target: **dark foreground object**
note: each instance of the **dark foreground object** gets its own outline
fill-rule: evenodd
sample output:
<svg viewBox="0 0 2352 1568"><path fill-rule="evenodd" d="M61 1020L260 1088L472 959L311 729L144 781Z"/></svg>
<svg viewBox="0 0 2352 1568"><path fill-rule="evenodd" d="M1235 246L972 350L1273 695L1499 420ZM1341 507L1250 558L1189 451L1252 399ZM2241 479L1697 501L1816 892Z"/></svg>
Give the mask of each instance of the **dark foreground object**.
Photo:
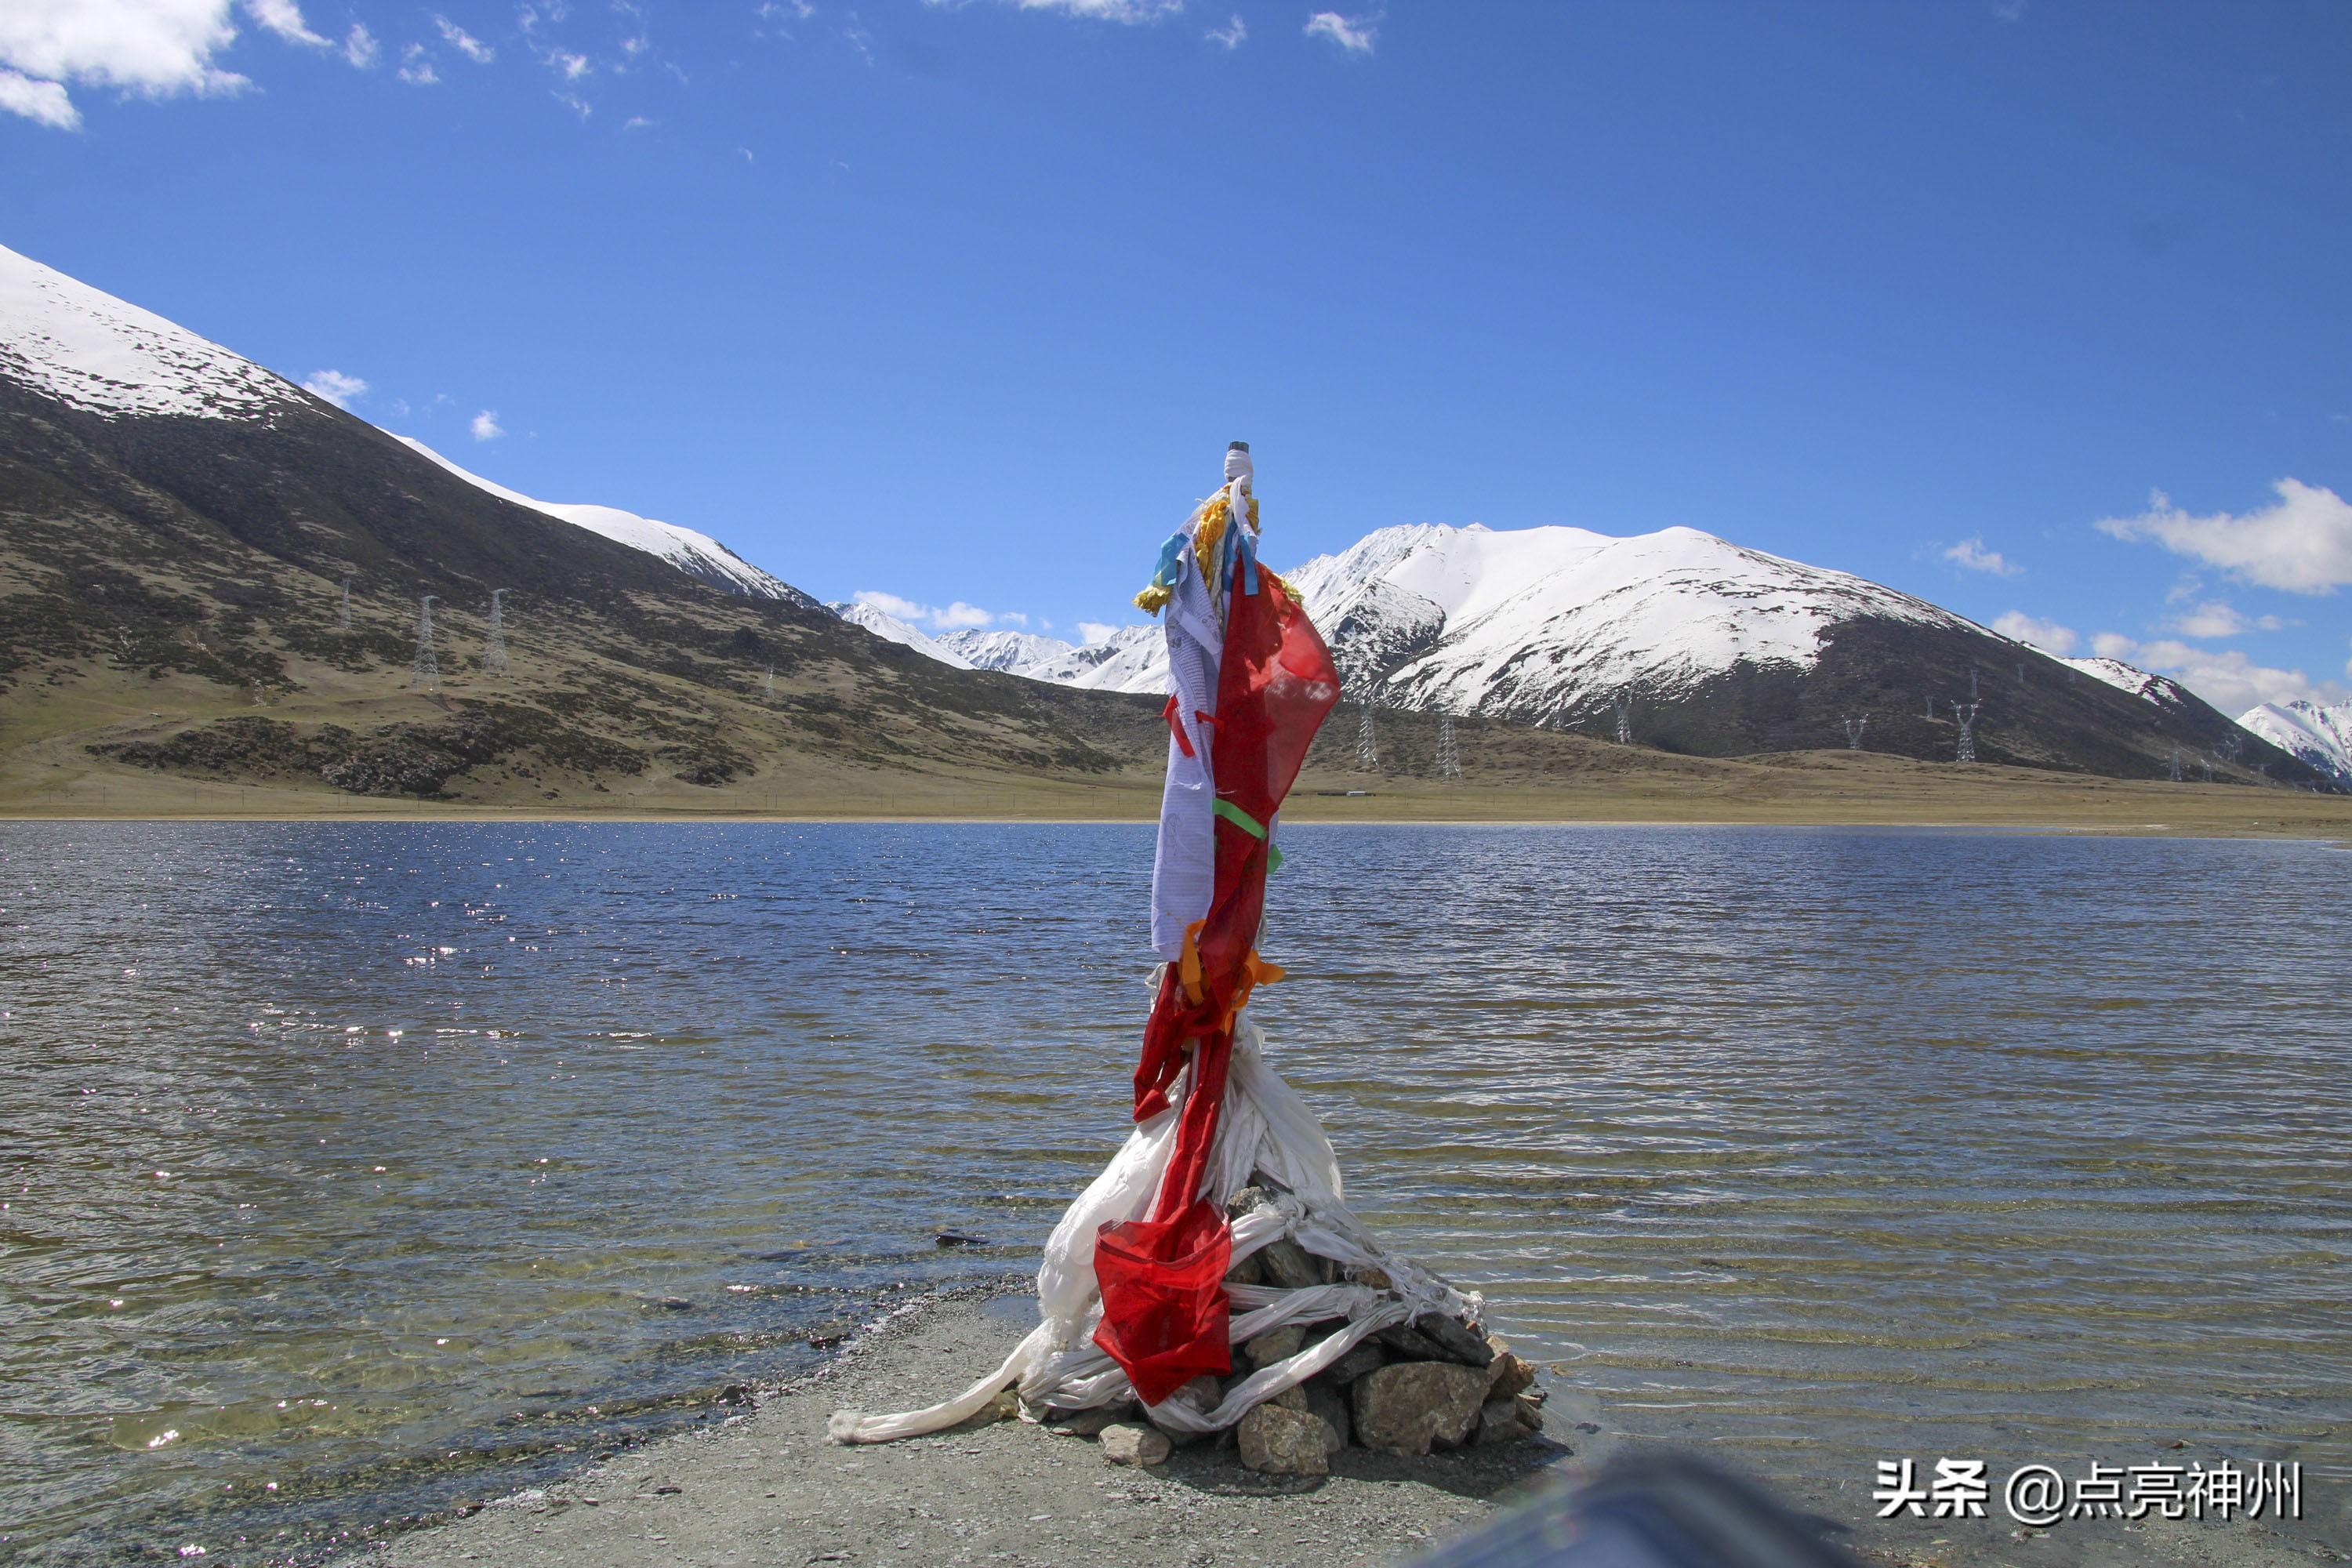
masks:
<svg viewBox="0 0 2352 1568"><path fill-rule="evenodd" d="M1414 1568L1860 1568L1855 1559L1822 1542L1809 1522L1747 1483L1711 1467L1677 1455L1621 1457L1584 1484L1534 1499L1459 1542L1419 1560Z"/></svg>

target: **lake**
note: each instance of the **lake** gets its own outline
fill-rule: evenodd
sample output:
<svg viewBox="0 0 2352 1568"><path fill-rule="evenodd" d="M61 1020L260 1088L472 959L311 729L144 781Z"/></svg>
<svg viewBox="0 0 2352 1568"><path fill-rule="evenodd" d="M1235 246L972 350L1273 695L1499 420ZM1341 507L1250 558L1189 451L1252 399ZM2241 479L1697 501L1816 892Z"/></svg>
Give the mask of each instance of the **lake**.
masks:
<svg viewBox="0 0 2352 1568"><path fill-rule="evenodd" d="M1144 1012L1149 826L0 824L0 1555L61 1563L203 1543L215 1563L320 1549L399 1518L544 1476L623 1440L724 1415L719 1389L805 1365L896 1293L1029 1268L1051 1222L1118 1144ZM1325 1117L1360 1213L1428 1264L1488 1296L1493 1321L1629 1434L1783 1454L1785 1470L1867 1483L1881 1455L2150 1458L2169 1447L2305 1463L2306 1508L2337 1509L2352 1468L2351 855L2321 844L1748 828L1291 826L1267 949L1291 973L1256 1004L1275 1064Z"/></svg>

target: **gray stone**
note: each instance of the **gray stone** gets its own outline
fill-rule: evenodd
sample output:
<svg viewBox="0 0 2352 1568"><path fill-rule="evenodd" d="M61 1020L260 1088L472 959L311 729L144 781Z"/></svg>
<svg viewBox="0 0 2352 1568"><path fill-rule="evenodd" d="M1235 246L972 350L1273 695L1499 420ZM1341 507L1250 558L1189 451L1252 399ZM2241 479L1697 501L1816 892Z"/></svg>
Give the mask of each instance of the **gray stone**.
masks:
<svg viewBox="0 0 2352 1568"><path fill-rule="evenodd" d="M1428 1313L1415 1320L1412 1326L1417 1332L1438 1345L1446 1358L1472 1367L1487 1368L1493 1361L1495 1353L1483 1334L1460 1321L1440 1313Z"/></svg>
<svg viewBox="0 0 2352 1568"><path fill-rule="evenodd" d="M1099 1435L1102 1455L1107 1463L1116 1466L1144 1467L1163 1464L1170 1456L1172 1447L1168 1437L1153 1426L1122 1422L1105 1426Z"/></svg>
<svg viewBox="0 0 2352 1568"><path fill-rule="evenodd" d="M1294 1324L1269 1330L1245 1343L1242 1348L1244 1357L1253 1368L1261 1369L1297 1353L1305 1342L1304 1331Z"/></svg>
<svg viewBox="0 0 2352 1568"><path fill-rule="evenodd" d="M1273 1402L1255 1406L1244 1415L1236 1431L1241 1462L1252 1470L1269 1475L1321 1476L1329 1473L1328 1436L1328 1429L1318 1417Z"/></svg>
<svg viewBox="0 0 2352 1568"><path fill-rule="evenodd" d="M1321 1262L1294 1240L1284 1237L1270 1243L1255 1255L1260 1259L1268 1283L1286 1289L1304 1289L1326 1283Z"/></svg>
<svg viewBox="0 0 2352 1568"><path fill-rule="evenodd" d="M1481 1447L1520 1441L1533 1436L1537 1428L1524 1420L1519 1404L1515 1397L1507 1396L1489 1400L1482 1408L1475 1442Z"/></svg>
<svg viewBox="0 0 2352 1568"><path fill-rule="evenodd" d="M1377 1331L1373 1338L1395 1354L1392 1359L1437 1362L1449 1360L1442 1347L1409 1325L1396 1324Z"/></svg>
<svg viewBox="0 0 2352 1568"><path fill-rule="evenodd" d="M1361 1377L1350 1385L1355 1439L1366 1447L1406 1457L1426 1456L1433 1447L1454 1447L1467 1440L1475 1427L1486 1395L1487 1379L1485 1370L1439 1361L1391 1363Z"/></svg>
<svg viewBox="0 0 2352 1568"><path fill-rule="evenodd" d="M1324 1424L1327 1430L1326 1444L1329 1452L1336 1453L1349 1445L1353 1425L1348 1400L1336 1389L1316 1382L1303 1385L1309 1412Z"/></svg>
<svg viewBox="0 0 2352 1568"><path fill-rule="evenodd" d="M1258 1254L1253 1253L1233 1265L1225 1278L1228 1283L1256 1285L1265 1283L1263 1264Z"/></svg>
<svg viewBox="0 0 2352 1568"><path fill-rule="evenodd" d="M1333 1385L1345 1385L1385 1363L1389 1357L1377 1341L1369 1339L1358 1343L1318 1376Z"/></svg>
<svg viewBox="0 0 2352 1568"><path fill-rule="evenodd" d="M1048 1412L1046 1423L1050 1431L1058 1436L1094 1437L1109 1426L1134 1416L1136 1408L1132 1402L1121 1401L1104 1406L1070 1412Z"/></svg>

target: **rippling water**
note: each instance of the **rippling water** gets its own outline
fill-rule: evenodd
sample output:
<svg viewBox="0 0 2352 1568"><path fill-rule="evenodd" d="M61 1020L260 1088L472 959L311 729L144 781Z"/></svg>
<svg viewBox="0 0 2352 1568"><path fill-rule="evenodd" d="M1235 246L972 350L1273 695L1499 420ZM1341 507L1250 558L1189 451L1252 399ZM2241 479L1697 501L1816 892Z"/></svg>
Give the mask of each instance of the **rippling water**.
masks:
<svg viewBox="0 0 2352 1568"><path fill-rule="evenodd" d="M0 1554L64 1562L190 1542L245 1562L503 1484L627 1435L697 1418L725 1383L791 1367L890 1288L1017 1268L1116 1142L1140 1018L1149 826L13 824L0 834ZM2352 1479L2350 855L2315 845L1748 829L1295 828L1269 947L1294 977L1261 1000L1276 1064L1324 1114L1365 1216L1466 1285L1623 1430L1785 1455L1785 1468L1860 1480L1880 1453L2151 1458L2159 1443L2305 1461L2315 1493ZM948 1226L994 1245L942 1252Z"/></svg>

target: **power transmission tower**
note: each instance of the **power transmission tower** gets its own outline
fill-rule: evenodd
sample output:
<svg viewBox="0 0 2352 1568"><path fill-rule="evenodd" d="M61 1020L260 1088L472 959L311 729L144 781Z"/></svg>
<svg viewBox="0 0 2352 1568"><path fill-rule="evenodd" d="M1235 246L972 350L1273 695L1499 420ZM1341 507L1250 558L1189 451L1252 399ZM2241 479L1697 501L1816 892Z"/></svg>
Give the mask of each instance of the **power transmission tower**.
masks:
<svg viewBox="0 0 2352 1568"><path fill-rule="evenodd" d="M429 595L422 596L416 632L416 647L410 689L438 689L438 671L431 606L436 596Z"/></svg>
<svg viewBox="0 0 2352 1568"><path fill-rule="evenodd" d="M2213 773L2210 754L2200 757L2200 764L2202 772L2202 782L2209 784L2212 783Z"/></svg>
<svg viewBox="0 0 2352 1568"><path fill-rule="evenodd" d="M1371 705L1367 698L1360 705L1360 718L1356 751L1356 769L1362 772L1377 772L1379 768L1379 756Z"/></svg>
<svg viewBox="0 0 2352 1568"><path fill-rule="evenodd" d="M1931 693L1926 700L1926 717L1931 721L1934 718L1934 700Z"/></svg>
<svg viewBox="0 0 2352 1568"><path fill-rule="evenodd" d="M1973 764L1977 760L1973 731L1973 726L1981 703L1977 700L1964 706L1955 701L1953 708L1959 729L1956 762Z"/></svg>
<svg viewBox="0 0 2352 1568"><path fill-rule="evenodd" d="M1450 713L1441 713L1437 743L1436 776L1441 779L1457 779L1463 776L1453 718Z"/></svg>
<svg viewBox="0 0 2352 1568"><path fill-rule="evenodd" d="M2018 682L2021 687L2027 683L2026 666L2021 662L2016 665Z"/></svg>
<svg viewBox="0 0 2352 1568"><path fill-rule="evenodd" d="M1621 689L1613 693L1612 701L1614 711L1614 733L1616 743L1622 745L1632 743L1632 731L1629 697Z"/></svg>
<svg viewBox="0 0 2352 1568"><path fill-rule="evenodd" d="M2181 751L2176 742L2172 748L2169 771L2169 782L2178 783L2182 782Z"/></svg>
<svg viewBox="0 0 2352 1568"><path fill-rule="evenodd" d="M344 631L352 630L351 577L347 575L342 579L339 622L339 629Z"/></svg>
<svg viewBox="0 0 2352 1568"><path fill-rule="evenodd" d="M483 658L484 670L490 676L503 678L510 676L510 666L504 634L502 603L503 589L493 590Z"/></svg>
<svg viewBox="0 0 2352 1568"><path fill-rule="evenodd" d="M772 700L774 694L774 673L772 662L766 666L763 680L763 692L766 699Z"/></svg>
<svg viewBox="0 0 2352 1568"><path fill-rule="evenodd" d="M1849 750L1859 751L1869 716L1864 713L1857 716L1844 718L1843 722L1848 743Z"/></svg>

